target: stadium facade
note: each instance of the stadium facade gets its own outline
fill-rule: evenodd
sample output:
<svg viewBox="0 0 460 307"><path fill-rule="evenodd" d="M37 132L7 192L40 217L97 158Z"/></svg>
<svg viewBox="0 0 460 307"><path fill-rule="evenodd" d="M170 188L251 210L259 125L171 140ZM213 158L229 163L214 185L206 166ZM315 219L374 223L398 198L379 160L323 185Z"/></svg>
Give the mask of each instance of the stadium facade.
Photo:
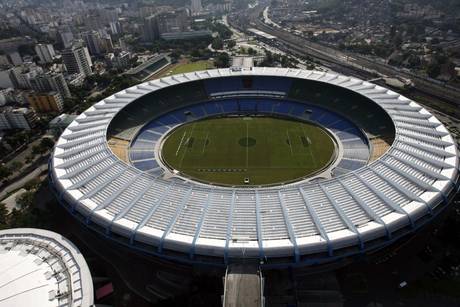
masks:
<svg viewBox="0 0 460 307"><path fill-rule="evenodd" d="M441 122L420 105L386 88L354 78L330 73L294 69L257 67L250 69L219 69L176 75L136 85L102 100L81 114L61 135L50 161L50 181L61 203L88 227L121 244L168 259L215 265L223 265L243 259L259 259L267 265L297 265L324 263L386 247L399 238L415 232L445 208L458 190L459 164L456 143ZM160 145L165 135L179 125L201 119L229 114L265 114L315 123L328 130L337 141L339 153L333 163L319 174L283 184L260 186L222 186L195 180L168 168L161 160Z"/></svg>

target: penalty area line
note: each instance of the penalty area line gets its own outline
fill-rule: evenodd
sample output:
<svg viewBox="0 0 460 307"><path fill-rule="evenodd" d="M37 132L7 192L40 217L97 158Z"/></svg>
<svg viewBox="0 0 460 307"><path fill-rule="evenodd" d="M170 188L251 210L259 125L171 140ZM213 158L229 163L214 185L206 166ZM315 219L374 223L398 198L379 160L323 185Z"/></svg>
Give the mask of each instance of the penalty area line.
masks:
<svg viewBox="0 0 460 307"><path fill-rule="evenodd" d="M209 135L209 131L208 131L203 143L202 154L203 156L205 149L206 143Z"/></svg>
<svg viewBox="0 0 460 307"><path fill-rule="evenodd" d="M184 138L186 134L186 132L185 130L182 136L181 140L175 154L177 156L179 152L183 142Z"/></svg>
<svg viewBox="0 0 460 307"><path fill-rule="evenodd" d="M291 154L292 157L293 155L293 151L291 143L291 139L290 138L288 129L287 128L286 133L288 139L288 143L290 148Z"/></svg>

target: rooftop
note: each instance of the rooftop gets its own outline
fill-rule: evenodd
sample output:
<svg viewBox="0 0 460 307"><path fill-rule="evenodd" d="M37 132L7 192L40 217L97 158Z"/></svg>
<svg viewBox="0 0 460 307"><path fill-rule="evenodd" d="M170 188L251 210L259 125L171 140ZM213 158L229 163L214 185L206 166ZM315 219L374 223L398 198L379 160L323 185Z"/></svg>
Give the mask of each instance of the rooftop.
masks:
<svg viewBox="0 0 460 307"><path fill-rule="evenodd" d="M22 228L24 229L12 229L0 231L0 261L1 265L0 284L0 306L13 306L17 307L26 306L44 307L49 306L91 306L93 302L93 289L91 275L85 260L77 248L67 239L56 233L39 229Z"/></svg>

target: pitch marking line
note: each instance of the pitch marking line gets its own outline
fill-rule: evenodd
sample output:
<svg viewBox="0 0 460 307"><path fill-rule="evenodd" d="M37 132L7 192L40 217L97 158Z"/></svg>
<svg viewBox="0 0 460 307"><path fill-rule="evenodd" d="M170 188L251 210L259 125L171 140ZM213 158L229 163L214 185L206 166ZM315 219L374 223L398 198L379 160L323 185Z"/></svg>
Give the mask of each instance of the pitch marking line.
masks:
<svg viewBox="0 0 460 307"><path fill-rule="evenodd" d="M311 147L312 146L308 146L308 151L309 149L310 156L313 162L315 169L317 166L316 160L312 152ZM309 139L306 134L305 131L304 127L301 124L302 131L304 135L304 136L307 140ZM313 142L310 143L313 144Z"/></svg>
<svg viewBox="0 0 460 307"><path fill-rule="evenodd" d="M292 157L293 155L293 151L291 143L291 140L289 134L289 129L287 129L286 132L288 139L288 143L290 148L291 154Z"/></svg>
<svg viewBox="0 0 460 307"><path fill-rule="evenodd" d="M248 167L248 158L249 152L248 153L249 146L248 146L249 141L248 136L248 124L246 121L246 170Z"/></svg>
<svg viewBox="0 0 460 307"><path fill-rule="evenodd" d="M184 138L186 134L186 131L184 131L184 132L181 139L180 143L176 151L176 154L175 155L177 156L179 152L183 142Z"/></svg>
<svg viewBox="0 0 460 307"><path fill-rule="evenodd" d="M186 147L183 151L183 154L180 162L179 167L182 168L183 161L187 153L187 149ZM196 124L197 123L193 124L190 132L190 136L188 138L186 142L187 143L189 142L193 135L193 132L196 125Z"/></svg>
<svg viewBox="0 0 460 307"><path fill-rule="evenodd" d="M209 134L209 131L208 131L205 138L203 142L202 155L204 155L205 148L206 146L206 142L208 138Z"/></svg>

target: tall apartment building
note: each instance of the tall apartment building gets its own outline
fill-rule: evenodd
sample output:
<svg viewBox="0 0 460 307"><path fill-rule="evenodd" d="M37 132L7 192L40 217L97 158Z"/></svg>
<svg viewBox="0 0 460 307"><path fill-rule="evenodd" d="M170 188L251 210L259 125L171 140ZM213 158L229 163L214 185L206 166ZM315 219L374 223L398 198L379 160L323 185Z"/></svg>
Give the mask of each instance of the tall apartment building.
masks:
<svg viewBox="0 0 460 307"><path fill-rule="evenodd" d="M62 52L62 58L67 70L71 74L82 74L88 76L92 74L92 68L91 70L92 62L88 50L88 49L81 44L76 44L71 48L67 49Z"/></svg>
<svg viewBox="0 0 460 307"><path fill-rule="evenodd" d="M106 8L102 10L101 9L100 14L101 18L108 24L112 22L117 22L119 17L119 13L117 8Z"/></svg>
<svg viewBox="0 0 460 307"><path fill-rule="evenodd" d="M164 33L171 33L184 32L190 29L190 23L187 14L186 10L176 10L174 11L164 12L157 14L158 31L160 35Z"/></svg>
<svg viewBox="0 0 460 307"><path fill-rule="evenodd" d="M144 41L149 42L149 41L153 41L159 38L158 27L156 18L155 14L145 18L144 20L143 35Z"/></svg>
<svg viewBox="0 0 460 307"><path fill-rule="evenodd" d="M202 8L201 0L191 0L191 11L192 15L196 15L203 11L203 6Z"/></svg>
<svg viewBox="0 0 460 307"><path fill-rule="evenodd" d="M19 129L24 129L29 130L34 127L35 127L38 119L34 111L30 109L26 108L20 108L4 107L0 109L0 130Z"/></svg>
<svg viewBox="0 0 460 307"><path fill-rule="evenodd" d="M14 51L14 52L9 53L8 52L7 57L12 65L15 66L17 66L23 64L23 60L19 52Z"/></svg>
<svg viewBox="0 0 460 307"><path fill-rule="evenodd" d="M30 80L40 74L43 73L43 69L34 63L29 62L22 65L11 68L8 72L10 80L14 87L18 89L30 89L31 87Z"/></svg>
<svg viewBox="0 0 460 307"><path fill-rule="evenodd" d="M55 56L55 51L52 44L37 44L35 47L35 51L39 58L41 63L52 63Z"/></svg>
<svg viewBox="0 0 460 307"><path fill-rule="evenodd" d="M110 32L115 35L120 34L123 32L122 27L120 22L116 21L117 22L110 22L109 24L110 28Z"/></svg>
<svg viewBox="0 0 460 307"><path fill-rule="evenodd" d="M62 98L70 98L71 94L65 79L62 74L45 73L47 74L42 74L35 77L30 80L31 87L34 91L39 92L44 92L55 91L60 94Z"/></svg>
<svg viewBox="0 0 460 307"><path fill-rule="evenodd" d="M85 32L81 33L82 38L84 41L88 49L90 54L94 56L102 54L103 52L102 42L100 34L96 31L87 31L89 32Z"/></svg>
<svg viewBox="0 0 460 307"><path fill-rule="evenodd" d="M130 53L125 51L121 51L121 52L114 54L113 53L109 54L109 58L112 66L122 69L129 67Z"/></svg>
<svg viewBox="0 0 460 307"><path fill-rule="evenodd" d="M30 105L36 112L45 113L50 112L54 112L61 113L64 107L62 98L58 92L50 92L46 93L29 93L26 97Z"/></svg>
<svg viewBox="0 0 460 307"><path fill-rule="evenodd" d="M174 11L167 11L158 13L154 15L148 17L144 19L144 41L152 41L158 39L162 34L167 33L176 33L188 31L190 30L190 22L188 18L186 10L176 10Z"/></svg>
<svg viewBox="0 0 460 307"><path fill-rule="evenodd" d="M74 39L73 33L69 30L63 30L61 33L61 30L58 34L58 40L62 46L62 47L66 48L70 48L72 46Z"/></svg>

